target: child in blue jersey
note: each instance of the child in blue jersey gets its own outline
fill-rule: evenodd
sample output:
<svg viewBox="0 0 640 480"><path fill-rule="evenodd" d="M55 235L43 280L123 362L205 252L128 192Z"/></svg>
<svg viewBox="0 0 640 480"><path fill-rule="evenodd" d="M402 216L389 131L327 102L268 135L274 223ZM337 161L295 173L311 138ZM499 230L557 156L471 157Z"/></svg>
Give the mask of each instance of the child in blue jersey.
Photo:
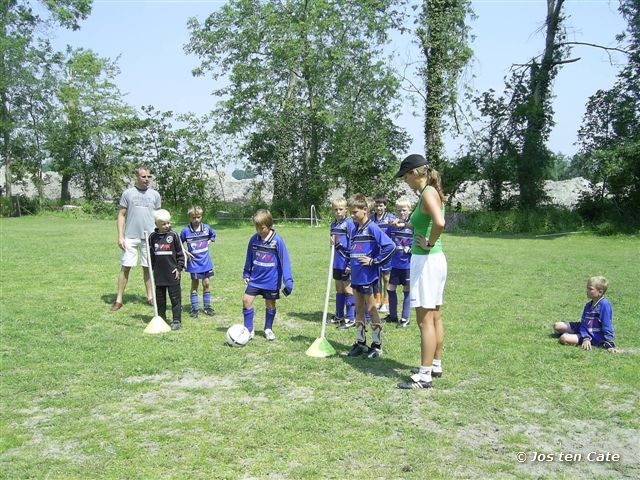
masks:
<svg viewBox="0 0 640 480"><path fill-rule="evenodd" d="M387 212L388 198L383 194L378 194L374 197L375 211L371 218L380 228L382 231L388 235L390 226L390 222L397 218L393 214ZM379 282L376 291L376 303L381 313L389 313L389 299L387 294L391 268L391 262L386 265L381 267L381 272Z"/></svg>
<svg viewBox="0 0 640 480"><path fill-rule="evenodd" d="M347 259L339 255L334 255L333 276L335 283L336 292L335 296L336 308L336 312L332 319L332 323L338 323L338 328L343 329L347 329L355 326L355 302L351 286L350 275L350 266ZM343 248L348 249L350 240L354 233L356 228L352 220L347 217L347 201L343 198L337 198L332 201L332 209L335 219L331 224L330 231L332 245L337 240Z"/></svg>
<svg viewBox="0 0 640 480"><path fill-rule="evenodd" d="M186 244L187 248L186 253L188 259L186 267L186 271L190 273L191 277L191 291L190 295L191 309L190 317L194 318L198 318L199 305L198 290L199 282L202 281L203 295L203 309L204 313L210 316L215 315L211 305L210 277L214 275L214 266L210 255L209 248L210 243L215 243L216 234L213 228L206 224L202 223L203 209L199 206L193 206L187 211L190 219L190 224L182 229L180 236L181 241Z"/></svg>
<svg viewBox="0 0 640 480"><path fill-rule="evenodd" d="M243 278L246 288L243 300L243 307L244 325L251 333L251 338L254 338L254 313L253 304L256 296L261 295L265 300L266 309L264 335L267 340L275 340L275 335L272 328L276 312L276 301L279 297L279 290L284 281L283 295L287 296L291 294L293 289L293 279L290 261L287 249L283 239L273 229L273 222L271 214L268 210L259 209L253 217L253 221L257 233L249 241L243 273Z"/></svg>
<svg viewBox="0 0 640 480"><path fill-rule="evenodd" d="M586 294L590 301L585 305L580 322L556 322L553 327L556 334L560 334L560 343L574 346L581 345L583 350L590 350L592 346L600 346L613 353L617 352L614 338L612 305L604 296L608 288L608 282L606 278L600 276L590 277L587 283Z"/></svg>
<svg viewBox="0 0 640 480"><path fill-rule="evenodd" d="M335 239L336 250L342 256L349 259L351 270L351 281L356 301L356 321L357 339L347 356L353 357L362 355L369 360L379 357L382 353L381 320L376 307L373 288L379 277L379 268L389 262L395 250L395 245L391 240L369 217L370 208L368 199L363 194L357 194L348 201L351 217L357 228L352 237L347 250ZM370 314L372 327L372 342L370 347L367 346L365 331L365 310Z"/></svg>
<svg viewBox="0 0 640 480"><path fill-rule="evenodd" d="M390 226L388 232L389 236L396 246L396 251L390 263L391 269L387 293L389 300L389 314L385 321L391 321L398 322L396 327L401 328L409 326L410 315L411 311L410 306L410 275L411 247L413 240L413 229L409 224L408 218L411 211L411 203L406 199L400 199L395 203L397 218L390 220ZM401 316L398 321L398 298L396 290L397 286L402 286L404 298L403 298Z"/></svg>

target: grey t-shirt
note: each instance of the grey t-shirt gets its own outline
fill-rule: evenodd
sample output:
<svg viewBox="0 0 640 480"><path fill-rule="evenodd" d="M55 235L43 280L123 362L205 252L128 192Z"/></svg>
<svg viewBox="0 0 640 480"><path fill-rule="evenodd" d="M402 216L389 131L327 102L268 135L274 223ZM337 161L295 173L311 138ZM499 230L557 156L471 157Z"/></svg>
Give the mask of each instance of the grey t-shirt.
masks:
<svg viewBox="0 0 640 480"><path fill-rule="evenodd" d="M161 201L159 193L151 188L144 190L140 190L135 187L131 187L123 192L119 203L120 207L126 209L125 227L124 238L144 238L144 231L153 232L155 227L153 212L161 207Z"/></svg>

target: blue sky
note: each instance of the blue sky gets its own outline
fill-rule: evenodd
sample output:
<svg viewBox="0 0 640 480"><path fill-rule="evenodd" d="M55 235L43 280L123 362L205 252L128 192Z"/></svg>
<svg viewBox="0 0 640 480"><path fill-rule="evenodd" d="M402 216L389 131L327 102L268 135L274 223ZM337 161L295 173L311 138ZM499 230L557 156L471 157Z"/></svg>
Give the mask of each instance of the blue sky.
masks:
<svg viewBox="0 0 640 480"><path fill-rule="evenodd" d="M199 64L197 58L185 56L183 46L188 40L187 19L194 16L202 20L221 5L224 1L186 0L94 0L92 15L81 24L81 29L75 32L60 30L55 33L54 45L61 50L66 44L92 49L102 56L119 59L118 63L122 72L117 81L131 106L153 105L159 109L202 114L212 109L216 99L210 95L214 85L211 79L191 77L191 69ZM544 33L540 30L546 14L546 2L542 0L473 0L472 6L478 18L472 22L474 60L464 75L467 81L478 92L493 88L499 92L503 90L503 80L512 64L525 63L543 50ZM603 50L585 47L574 47L571 58L580 57L581 61L563 66L554 83L556 125L552 132L549 144L552 150L570 155L576 152L576 133L584 113L586 100L598 89L609 88L614 82L619 65L612 66L608 55ZM618 2L605 0L566 0L565 11L570 40L615 46L615 36L624 30L625 24L617 10ZM397 121L413 138L410 152L423 152L422 118L414 115L407 101L407 108ZM420 60L419 54L407 35L394 41L390 48L398 54L398 62ZM447 152L453 155L460 141L448 139ZM618 64L625 63L624 55L616 54L611 58Z"/></svg>

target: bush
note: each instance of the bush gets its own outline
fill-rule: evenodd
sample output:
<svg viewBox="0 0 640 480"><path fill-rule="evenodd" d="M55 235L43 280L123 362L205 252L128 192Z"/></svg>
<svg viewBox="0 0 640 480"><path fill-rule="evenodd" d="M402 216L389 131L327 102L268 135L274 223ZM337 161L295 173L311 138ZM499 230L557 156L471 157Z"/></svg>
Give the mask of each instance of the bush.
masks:
<svg viewBox="0 0 640 480"><path fill-rule="evenodd" d="M485 233L518 234L526 233L535 234L545 234L581 230L585 227L583 221L578 213L565 209L556 207L544 207L534 210L510 210L498 212L492 211L478 211L466 212L458 219L452 231L467 233Z"/></svg>

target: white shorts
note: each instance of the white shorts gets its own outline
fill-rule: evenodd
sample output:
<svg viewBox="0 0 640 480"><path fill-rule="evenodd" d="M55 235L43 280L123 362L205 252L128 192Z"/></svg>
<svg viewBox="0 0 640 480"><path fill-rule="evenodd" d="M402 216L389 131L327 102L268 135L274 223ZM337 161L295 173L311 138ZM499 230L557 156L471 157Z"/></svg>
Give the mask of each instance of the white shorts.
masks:
<svg viewBox="0 0 640 480"><path fill-rule="evenodd" d="M412 255L410 266L410 304L411 308L422 307L422 308L433 309L443 304L443 296L447 275L447 262L444 253L440 252L438 253L423 255Z"/></svg>
<svg viewBox="0 0 640 480"><path fill-rule="evenodd" d="M147 248L144 239L129 238L125 238L125 250L121 250L121 266L128 267L133 267L137 266L139 261L141 266L146 267L148 266L148 261Z"/></svg>

